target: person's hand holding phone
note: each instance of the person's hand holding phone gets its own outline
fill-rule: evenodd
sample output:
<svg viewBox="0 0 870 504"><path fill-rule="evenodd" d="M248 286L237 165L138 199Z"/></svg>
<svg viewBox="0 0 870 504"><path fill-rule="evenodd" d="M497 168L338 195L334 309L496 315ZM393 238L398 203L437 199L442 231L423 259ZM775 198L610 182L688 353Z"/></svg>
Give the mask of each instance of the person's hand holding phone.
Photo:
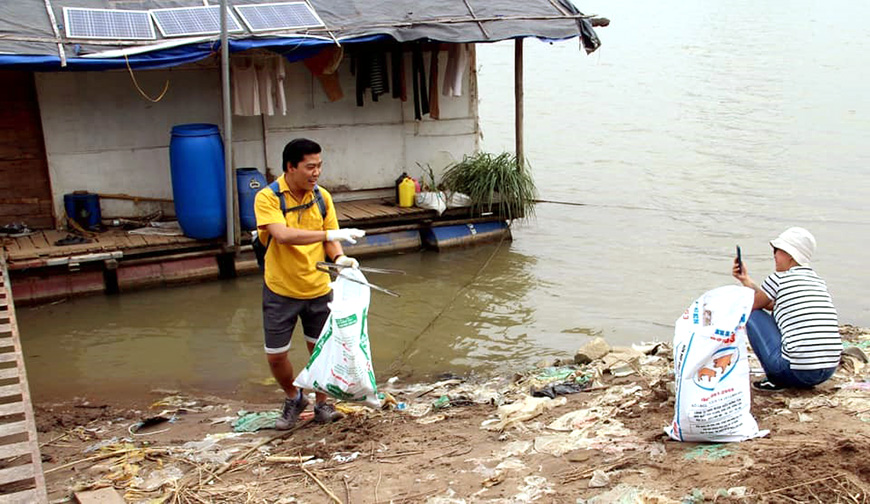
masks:
<svg viewBox="0 0 870 504"><path fill-rule="evenodd" d="M737 255L734 260L732 268L732 275L739 281L744 285L751 281L749 277L748 273L742 261L742 257L741 250L739 246L737 246L736 251L737 251Z"/></svg>

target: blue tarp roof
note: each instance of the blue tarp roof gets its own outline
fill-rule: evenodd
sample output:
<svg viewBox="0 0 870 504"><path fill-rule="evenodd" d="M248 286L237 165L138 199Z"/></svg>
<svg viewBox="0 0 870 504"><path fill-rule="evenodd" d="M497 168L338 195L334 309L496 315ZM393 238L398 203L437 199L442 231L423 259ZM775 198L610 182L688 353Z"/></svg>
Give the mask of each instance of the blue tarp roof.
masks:
<svg viewBox="0 0 870 504"><path fill-rule="evenodd" d="M309 0L326 26L301 34L297 32L272 32L262 36L247 32L231 34L229 45L232 52L256 48L269 49L283 54L292 61L307 57L339 40L342 45L381 41L493 42L512 38L535 37L547 40L558 40L580 36L583 45L589 53L599 44L591 25L568 0L408 0ZM215 54L220 48L217 35L188 42L158 37L152 44L116 42L66 38L63 25L63 7L113 8L116 3L110 0L16 0L0 2L0 68L24 69L38 71L83 70L104 70L131 67L141 69L170 67L194 62ZM124 2L124 9L150 9L197 6L202 4L194 0L130 0ZM232 0L230 6L265 2L270 0ZM58 43L63 49L67 66L62 66ZM51 27L48 4L58 26ZM119 54L119 49L127 52L126 58ZM165 47L175 42L185 45Z"/></svg>

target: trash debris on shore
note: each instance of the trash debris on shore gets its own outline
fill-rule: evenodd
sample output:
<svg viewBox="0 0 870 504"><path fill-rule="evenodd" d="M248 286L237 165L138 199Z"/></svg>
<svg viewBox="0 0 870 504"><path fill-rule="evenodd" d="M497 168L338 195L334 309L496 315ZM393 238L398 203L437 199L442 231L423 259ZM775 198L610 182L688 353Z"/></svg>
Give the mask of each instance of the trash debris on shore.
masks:
<svg viewBox="0 0 870 504"><path fill-rule="evenodd" d="M103 407L92 420L72 426L60 421L62 410L76 408L75 404L37 407L46 477L52 502L74 502L77 494L111 487L128 502L149 503L256 502L427 502L432 503L517 502L792 502L865 502L870 488L870 462L865 460L870 438L865 432L870 418L870 385L867 353L870 349L870 330L844 325L841 330L847 350L833 379L813 390L752 394L752 407L760 425L771 431L770 437L725 445L671 442L660 428L673 416L672 350L669 343L656 342L615 349L595 339L570 358L549 361L509 377L482 380L451 376L429 384L404 384L396 377L381 385L384 408L376 410L359 403L337 403L346 418L334 424L320 426L310 422L310 413L291 431L272 431L277 414L271 405L261 407L236 401L173 394L149 400L148 410L119 413Z"/></svg>

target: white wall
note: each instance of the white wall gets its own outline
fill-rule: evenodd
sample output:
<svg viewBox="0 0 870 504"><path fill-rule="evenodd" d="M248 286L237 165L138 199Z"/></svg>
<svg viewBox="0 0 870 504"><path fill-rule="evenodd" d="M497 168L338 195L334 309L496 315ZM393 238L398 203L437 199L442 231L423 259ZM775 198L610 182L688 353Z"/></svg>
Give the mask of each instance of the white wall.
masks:
<svg viewBox="0 0 870 504"><path fill-rule="evenodd" d="M172 198L168 148L172 125L197 122L222 124L219 69L213 65L194 65L172 69L134 72L137 83L148 95L158 96L167 81L170 86L164 98L155 104L140 96L128 71L39 73L36 79L56 214L63 216L63 194L78 190L102 193L124 193L137 196ZM419 176L417 163L430 165L438 173L449 163L478 148L478 132L476 77L472 51L462 97L440 97L441 120L414 121L409 54L406 61L409 100L405 103L385 95L373 104L367 92L365 107L356 107L355 84L347 57L339 70L345 97L339 101L329 103L318 82L301 63L287 65L288 116L233 117L234 154L235 166L268 167L273 175L280 173L282 147L291 139L303 135L323 144L325 164L321 184L333 190L365 189L390 186L402 171ZM102 200L103 216L142 215L160 208L171 214L173 205L115 200ZM442 79L447 56L442 50L440 60Z"/></svg>

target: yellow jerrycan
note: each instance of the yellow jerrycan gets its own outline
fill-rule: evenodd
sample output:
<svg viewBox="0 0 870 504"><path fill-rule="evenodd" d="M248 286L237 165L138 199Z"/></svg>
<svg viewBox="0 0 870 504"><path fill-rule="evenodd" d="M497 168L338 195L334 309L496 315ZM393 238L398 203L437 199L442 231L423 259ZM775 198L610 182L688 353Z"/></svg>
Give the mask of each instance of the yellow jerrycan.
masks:
<svg viewBox="0 0 870 504"><path fill-rule="evenodd" d="M403 180L399 185L398 189L399 195L399 207L412 207L414 204L414 197L416 191L414 181L408 177Z"/></svg>

